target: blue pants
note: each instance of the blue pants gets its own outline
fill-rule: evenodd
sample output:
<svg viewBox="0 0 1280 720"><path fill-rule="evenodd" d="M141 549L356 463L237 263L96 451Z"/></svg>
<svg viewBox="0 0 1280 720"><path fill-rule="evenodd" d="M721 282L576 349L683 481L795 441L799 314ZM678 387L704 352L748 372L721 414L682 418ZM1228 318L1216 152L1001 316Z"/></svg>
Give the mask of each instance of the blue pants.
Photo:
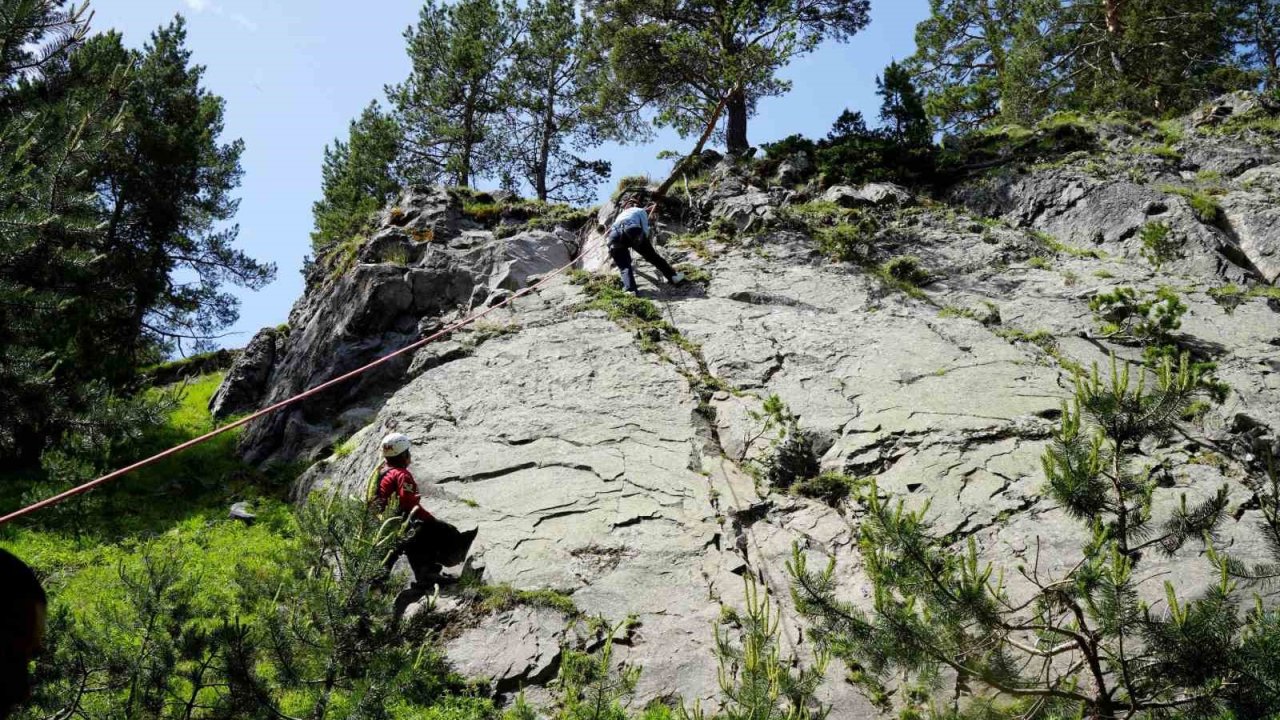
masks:
<svg viewBox="0 0 1280 720"><path fill-rule="evenodd" d="M632 248L649 262L670 282L677 273L662 257L651 244L640 227L633 226L620 233L611 236L609 247L610 256L619 270L624 289L634 293L637 289L631 254Z"/></svg>

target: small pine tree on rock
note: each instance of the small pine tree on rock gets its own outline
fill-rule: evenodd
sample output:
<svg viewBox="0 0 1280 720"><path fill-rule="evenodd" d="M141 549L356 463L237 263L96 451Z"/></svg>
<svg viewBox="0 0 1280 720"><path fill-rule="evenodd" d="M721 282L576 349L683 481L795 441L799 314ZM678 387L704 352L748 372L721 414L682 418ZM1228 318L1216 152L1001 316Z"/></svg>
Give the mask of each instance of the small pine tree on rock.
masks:
<svg viewBox="0 0 1280 720"><path fill-rule="evenodd" d="M1143 441L1167 434L1199 390L1200 378L1185 356L1176 366L1166 361L1153 384L1113 365L1109 382L1097 373L1078 379L1075 396L1042 460L1050 497L1090 531L1078 562L1061 577L1046 577L1037 548L1034 562L1009 574L984 561L973 538L959 549L935 531L926 514L880 496L874 485L864 498L866 513L860 527L860 546L874 593L869 611L838 599L833 560L825 570L812 570L798 547L790 564L798 609L815 623L812 639L843 661L873 699L891 706L896 685L930 690L898 701L908 713L923 714L946 678L954 685L949 707L931 709L948 717L1093 718L1218 717L1248 705L1250 718L1279 712L1276 664L1264 653L1280 645L1275 613L1261 609L1241 615L1236 584L1225 568L1199 598L1188 601L1166 582L1161 605L1140 599L1152 595L1154 578L1140 567L1155 552L1172 553L1193 537L1209 541L1226 508L1226 488L1195 507L1183 503L1160 522L1152 511L1155 482L1138 458Z"/></svg>

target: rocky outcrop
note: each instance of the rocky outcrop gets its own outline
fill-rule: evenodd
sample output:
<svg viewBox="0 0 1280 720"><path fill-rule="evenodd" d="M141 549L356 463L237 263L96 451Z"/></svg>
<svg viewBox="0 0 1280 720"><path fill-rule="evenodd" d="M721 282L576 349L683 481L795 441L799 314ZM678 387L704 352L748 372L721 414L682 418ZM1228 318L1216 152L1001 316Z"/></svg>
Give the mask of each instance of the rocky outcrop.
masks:
<svg viewBox="0 0 1280 720"><path fill-rule="evenodd" d="M287 329L265 328L258 332L231 365L222 383L210 399L209 410L214 418L219 419L251 411L257 408L266 392L278 355L282 354L287 338Z"/></svg>
<svg viewBox="0 0 1280 720"><path fill-rule="evenodd" d="M309 290L290 312L288 340L266 330L256 337L215 397L215 411L222 416L272 404L345 373L404 346L470 309L498 302L537 276L565 264L577 242L574 233L562 228L524 232L501 238L465 216L462 200L440 189L410 189L382 217L382 225L367 242L333 250L310 269ZM246 458L254 462L322 456L327 448L366 424L383 400L402 383L412 360L408 356L251 426L241 445Z"/></svg>
<svg viewBox="0 0 1280 720"><path fill-rule="evenodd" d="M1132 151L1074 155L1032 165L995 167L944 190L939 201L895 187L841 189L829 202L860 207L872 219L861 264L831 262L787 210L795 189L760 186L725 163L663 216L664 253L707 274L706 284L642 287L681 342L655 347L655 338L591 309L583 287L559 280L486 319L486 325L426 347L391 372L346 390L316 413L305 410L249 436L268 453L324 453L318 442L349 426L355 451L317 462L298 488L339 487L356 493L376 460L378 436L394 428L415 440L413 466L434 512L457 525L481 527L473 550L486 569L486 581L565 594L582 615L637 623L617 657L642 667L638 701L677 694L712 705L719 692L713 630L723 607L741 606L745 577L762 584L783 605L783 650L810 657L803 624L790 607L786 563L797 548L818 563L834 557L844 595L868 607L872 601L857 551L857 511L787 494L749 471L772 451L761 411L764 399L777 395L812 436L821 468L877 479L881 490L930 511L940 530L1008 567L1038 555L1042 572L1066 571L1078 560L1082 528L1044 496L1040 460L1078 369L1142 353L1100 333L1088 300L1115 287L1175 287L1188 307L1178 342L1213 363L1231 393L1183 432L1143 449L1163 477L1155 498L1157 522L1187 495L1191 502L1227 484L1230 515L1220 539L1244 560L1267 557L1254 526L1260 514L1247 482L1280 430L1280 304L1242 286L1224 303L1223 285L1266 281L1277 236L1266 218L1274 156L1253 150L1251 169L1219 178L1184 167L1201 143L1232 143L1188 129L1178 162ZM406 248L406 265L362 261L300 301L285 357L275 365L268 398L332 376L347 365L405 344L463 307L492 301L571 257L572 233L518 233L501 242L440 205L414 213L441 223L433 242ZM526 607L475 618L446 645L455 664L503 694L553 677L568 620L560 613ZM1188 591L1205 586L1213 570L1191 546L1170 557L1145 559L1143 568ZM878 716L833 663L824 693L842 719ZM872 269L908 255L930 279L910 293ZM1155 264L1144 255L1143 228L1164 224L1177 239L1175 257ZM1098 140L1139 148L1152 142L1145 131ZM407 232L396 225L380 231L365 249L386 244ZM703 233L721 217L738 233ZM1214 198L1222 214L1208 217L1201 196ZM608 267L598 251L587 266Z"/></svg>

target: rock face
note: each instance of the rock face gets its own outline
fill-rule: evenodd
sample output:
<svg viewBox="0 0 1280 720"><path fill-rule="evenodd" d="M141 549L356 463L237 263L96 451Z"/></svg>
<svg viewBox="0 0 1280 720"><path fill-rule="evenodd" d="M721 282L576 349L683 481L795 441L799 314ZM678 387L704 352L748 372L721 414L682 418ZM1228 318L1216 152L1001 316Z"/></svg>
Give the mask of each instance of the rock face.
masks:
<svg viewBox="0 0 1280 720"><path fill-rule="evenodd" d="M718 694L713 628L723 606L741 606L744 578L754 578L783 603L783 650L808 659L810 642L790 605L786 564L796 546L818 563L833 556L844 593L854 602L871 603L857 548L856 518L843 509L778 491L747 471L770 451L761 401L776 394L814 437L822 468L877 480L882 491L930 509L940 531L976 541L983 554L1009 568L1038 552L1044 572L1067 571L1078 558L1083 529L1044 496L1040 457L1072 386L1072 368L1141 354L1099 334L1088 299L1117 286L1177 288L1188 308L1179 340L1214 361L1231 394L1180 435L1145 450L1169 471L1156 496L1156 519L1166 517L1184 492L1192 501L1228 484L1231 517L1221 535L1244 558L1264 559L1252 492L1243 482L1280 427L1280 304L1254 293L1220 305L1225 283L1273 281L1279 235L1271 220L1279 156L1270 148L1189 130L1180 147L1184 164L1207 144L1233 147L1252 167L1233 177L1201 175L1165 159L1108 151L972 175L929 202L897 187L832 189L831 202L868 208L881 227L869 241L872 264L911 254L932 279L917 297L900 292L864 268L822 258L812 237L785 221L786 191L723 172L667 226L665 254L708 273L706 285L641 288L686 342L659 354L600 310L585 310L584 288L560 280L447 342L428 346L400 366L317 405L254 428L249 447L257 458L319 454L341 428L362 428L349 455L324 459L305 475L299 491L334 486L357 492L377 458L378 436L394 428L415 440L413 467L433 512L463 527L481 527L474 549L490 582L566 593L581 613L639 623L617 655L642 667L638 701L678 694L713 705ZM437 223L433 242L406 247L407 265L365 262L314 288L295 308L288 348L275 363L265 398L278 398L408 342L461 306L487 303L572 257L573 233L519 233L502 242L467 225L438 193L414 207L412 221ZM505 693L554 678L566 624L561 614L525 606L482 618L448 643L457 667ZM1183 589L1202 588L1214 572L1194 548L1143 565ZM842 719L878 717L833 662L824 696ZM1165 224L1177 239L1176 255L1157 267L1143 255L1143 227ZM729 218L740 232L693 247L670 235L701 230L715 218ZM1206 223L1202 204L1176 187L1217 198L1223 211ZM359 253L367 254L407 231L386 227ZM1089 163L1123 162L1141 172L1101 171ZM1106 140L1140 145L1142 135ZM1204 177L1223 185L1209 195Z"/></svg>
<svg viewBox="0 0 1280 720"><path fill-rule="evenodd" d="M287 333L275 328L265 328L257 333L232 364L222 384L210 400L209 409L213 417L220 419L256 409L265 393L278 356L287 340Z"/></svg>
<svg viewBox="0 0 1280 720"><path fill-rule="evenodd" d="M566 264L577 241L574 233L562 228L524 232L500 239L464 215L462 200L440 189L411 189L383 214L381 227L365 243L334 250L310 270L308 291L290 313L288 337L267 329L256 336L214 399L215 412L221 416L269 405L352 370L417 340L425 329L435 329L470 310L496 302L528 284L530 278ZM254 462L317 457L320 452L366 424L384 399L402 383L411 360L407 357L252 426L241 446L247 458Z"/></svg>

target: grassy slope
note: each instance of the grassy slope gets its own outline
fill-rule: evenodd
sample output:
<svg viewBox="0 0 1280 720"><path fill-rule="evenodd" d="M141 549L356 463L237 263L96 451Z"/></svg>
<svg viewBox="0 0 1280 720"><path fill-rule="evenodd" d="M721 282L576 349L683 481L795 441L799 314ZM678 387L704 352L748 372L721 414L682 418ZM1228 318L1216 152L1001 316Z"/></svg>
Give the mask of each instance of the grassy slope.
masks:
<svg viewBox="0 0 1280 720"><path fill-rule="evenodd" d="M273 496L272 488L280 488L287 470L268 474L243 465L232 452L238 436L234 431L124 479L117 485L0 531L0 545L30 563L43 577L55 604L63 604L79 617L89 618L122 598L119 577L120 567L134 565L149 549L184 558L184 582L200 583L199 603L212 617L217 609L235 606L235 576L238 564L264 574L277 565L280 554L288 552L294 540L292 513L286 504ZM208 375L175 389L180 398L167 423L143 440L137 454L147 455L203 433L214 427L206 407L222 376ZM228 520L228 503L242 499L252 500L260 520L252 527ZM5 496L5 508L18 505L17 493L11 489ZM31 479L9 478L9 487L29 485Z"/></svg>

